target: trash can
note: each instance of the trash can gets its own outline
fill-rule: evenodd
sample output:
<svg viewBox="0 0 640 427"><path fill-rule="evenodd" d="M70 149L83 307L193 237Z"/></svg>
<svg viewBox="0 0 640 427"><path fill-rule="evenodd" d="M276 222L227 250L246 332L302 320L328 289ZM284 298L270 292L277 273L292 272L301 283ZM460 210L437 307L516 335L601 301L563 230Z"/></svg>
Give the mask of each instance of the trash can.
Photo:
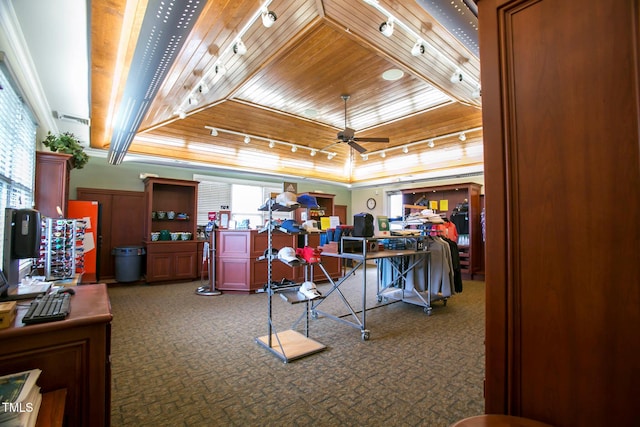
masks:
<svg viewBox="0 0 640 427"><path fill-rule="evenodd" d="M112 253L115 257L115 278L117 282L132 282L140 279L142 272L142 256L146 253L144 247L140 246L127 246L123 247L117 247L112 250Z"/></svg>

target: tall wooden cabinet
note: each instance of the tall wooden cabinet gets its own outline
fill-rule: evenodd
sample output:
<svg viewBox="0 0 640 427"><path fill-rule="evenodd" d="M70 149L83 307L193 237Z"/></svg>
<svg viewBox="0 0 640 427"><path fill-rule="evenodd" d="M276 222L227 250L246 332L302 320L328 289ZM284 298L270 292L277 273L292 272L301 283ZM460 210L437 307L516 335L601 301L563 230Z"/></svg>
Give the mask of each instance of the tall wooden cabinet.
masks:
<svg viewBox="0 0 640 427"><path fill-rule="evenodd" d="M145 179L145 194L146 218L145 222L146 270L146 282L150 282L192 280L198 278L197 259L197 244L196 238L197 224L197 201L198 181L193 181L151 177ZM193 237L189 240L152 241L151 232L160 232L165 229L170 232L190 232ZM172 219L154 217L152 213L161 211L166 212L173 212L177 215ZM184 219L178 214L186 214Z"/></svg>
<svg viewBox="0 0 640 427"><path fill-rule="evenodd" d="M436 212L445 214L449 219L457 205L466 203L468 210L466 216L466 229L461 229L457 231L467 236L459 239L458 245L460 252L461 269L464 279L484 279L484 244L481 223L481 185L477 183L463 183L461 184L425 187L403 190L403 202L406 214L428 208L428 201L436 202L438 208ZM442 201L447 201L447 209L442 209ZM423 201L427 206L415 205Z"/></svg>
<svg viewBox="0 0 640 427"><path fill-rule="evenodd" d="M60 153L37 151L36 156L35 183L35 208L43 215L52 218L57 218L60 216L57 211L57 207L61 208L63 216L66 217L67 209L67 204L69 197L69 175L72 168L72 155L68 154Z"/></svg>
<svg viewBox="0 0 640 427"><path fill-rule="evenodd" d="M487 413L505 413L532 418L556 426L640 426L637 401L640 381L640 338L640 289L638 276L640 228L640 0L599 1L547 0L478 0L481 55L486 219L486 367L485 400Z"/></svg>

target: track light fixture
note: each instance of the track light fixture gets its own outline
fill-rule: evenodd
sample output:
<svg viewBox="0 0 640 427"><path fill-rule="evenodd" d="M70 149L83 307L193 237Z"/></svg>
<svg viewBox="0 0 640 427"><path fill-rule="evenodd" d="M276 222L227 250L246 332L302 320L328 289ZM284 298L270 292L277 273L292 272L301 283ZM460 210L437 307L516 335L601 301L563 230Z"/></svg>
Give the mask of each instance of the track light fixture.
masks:
<svg viewBox="0 0 640 427"><path fill-rule="evenodd" d="M480 98L481 96L481 86L478 84L476 88L472 93L472 97L476 99Z"/></svg>
<svg viewBox="0 0 640 427"><path fill-rule="evenodd" d="M380 154L381 157L384 158L386 157L386 152L384 151L383 150Z"/></svg>
<svg viewBox="0 0 640 427"><path fill-rule="evenodd" d="M411 53L414 56L419 56L425 53L425 47L424 43L422 39L418 39L412 48Z"/></svg>
<svg viewBox="0 0 640 427"><path fill-rule="evenodd" d="M402 150L403 153L406 154L410 151L409 150L407 146L404 146Z"/></svg>
<svg viewBox="0 0 640 427"><path fill-rule="evenodd" d="M261 0L262 5L258 7L245 24L237 33L234 40L221 51L217 48L213 49L209 48L209 53L213 56L217 55L215 65L207 70L197 83L183 99L182 103L176 107L176 115L180 110L185 111L189 110L191 96L195 93L200 94L204 94L207 90L205 81L212 85L224 75L227 71L224 65L224 61L232 54L243 55L247 54L247 49L242 39L259 18L265 27L271 27L277 19L276 13L267 9L273 0Z"/></svg>
<svg viewBox="0 0 640 427"><path fill-rule="evenodd" d="M269 28L274 24L277 19L277 15L272 11L269 11L265 6L262 10L261 18L264 27Z"/></svg>
<svg viewBox="0 0 640 427"><path fill-rule="evenodd" d="M234 45L233 46L233 52L241 56L247 53L247 49L242 40L238 39Z"/></svg>
<svg viewBox="0 0 640 427"><path fill-rule="evenodd" d="M226 72L226 68L224 65L220 64L216 64L214 70L215 74L221 76L223 76Z"/></svg>
<svg viewBox="0 0 640 427"><path fill-rule="evenodd" d="M319 153L327 154L329 160L336 156L336 153L320 149L312 148L308 146L293 143L255 135L209 126L204 126L204 128L209 130L211 136L217 136L221 133L225 133L242 137L245 144L248 144L252 141L263 141L268 144L268 148L274 148L278 145L285 145L294 153L301 150L308 150L311 156L315 156Z"/></svg>
<svg viewBox="0 0 640 427"><path fill-rule="evenodd" d="M209 88L207 84L203 82L203 84L202 82L198 88L198 92L202 94L205 94L209 92Z"/></svg>
<svg viewBox="0 0 640 427"><path fill-rule="evenodd" d="M459 140L463 142L466 141L467 137L466 139L466 134L463 132L459 134Z"/></svg>
<svg viewBox="0 0 640 427"><path fill-rule="evenodd" d="M186 112L183 110L178 110L176 113L180 119L185 119L186 117Z"/></svg>
<svg viewBox="0 0 640 427"><path fill-rule="evenodd" d="M456 69L450 78L450 81L453 83L457 83L462 82L464 78L462 72L459 68L456 68Z"/></svg>
<svg viewBox="0 0 640 427"><path fill-rule="evenodd" d="M394 21L393 17L389 17L387 21L380 24L379 29L380 32L387 37L391 37L393 33L394 29Z"/></svg>
<svg viewBox="0 0 640 427"><path fill-rule="evenodd" d="M429 148L433 148L435 145L434 141L431 139L430 141L429 139L427 144Z"/></svg>
<svg viewBox="0 0 640 427"><path fill-rule="evenodd" d="M366 161L367 159L368 161L368 154L364 153L362 154L361 155L362 159Z"/></svg>
<svg viewBox="0 0 640 427"><path fill-rule="evenodd" d="M188 100L189 105L193 105L192 106L197 104L199 100L197 96L194 94L190 96Z"/></svg>

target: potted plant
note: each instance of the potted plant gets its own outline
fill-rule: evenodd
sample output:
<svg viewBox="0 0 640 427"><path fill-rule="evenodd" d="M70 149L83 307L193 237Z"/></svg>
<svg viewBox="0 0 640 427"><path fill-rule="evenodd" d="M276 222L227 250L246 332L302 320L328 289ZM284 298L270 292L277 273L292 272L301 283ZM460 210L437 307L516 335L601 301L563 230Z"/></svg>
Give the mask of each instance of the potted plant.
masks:
<svg viewBox="0 0 640 427"><path fill-rule="evenodd" d="M66 132L56 135L49 132L46 139L41 142L52 151L64 153L72 155L73 161L73 168L82 169L89 159L89 156L85 153L83 148L80 144L78 139L70 132Z"/></svg>

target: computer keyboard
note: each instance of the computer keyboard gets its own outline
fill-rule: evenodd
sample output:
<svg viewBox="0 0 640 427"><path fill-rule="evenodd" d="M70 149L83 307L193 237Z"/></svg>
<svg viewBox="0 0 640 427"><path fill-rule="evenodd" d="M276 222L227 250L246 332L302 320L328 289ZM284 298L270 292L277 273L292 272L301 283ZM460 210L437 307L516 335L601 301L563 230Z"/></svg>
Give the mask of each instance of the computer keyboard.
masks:
<svg viewBox="0 0 640 427"><path fill-rule="evenodd" d="M31 302L31 304L27 312L24 316L22 320L24 324L34 324L55 321L65 319L70 310L70 295L67 293L50 293L38 298Z"/></svg>

